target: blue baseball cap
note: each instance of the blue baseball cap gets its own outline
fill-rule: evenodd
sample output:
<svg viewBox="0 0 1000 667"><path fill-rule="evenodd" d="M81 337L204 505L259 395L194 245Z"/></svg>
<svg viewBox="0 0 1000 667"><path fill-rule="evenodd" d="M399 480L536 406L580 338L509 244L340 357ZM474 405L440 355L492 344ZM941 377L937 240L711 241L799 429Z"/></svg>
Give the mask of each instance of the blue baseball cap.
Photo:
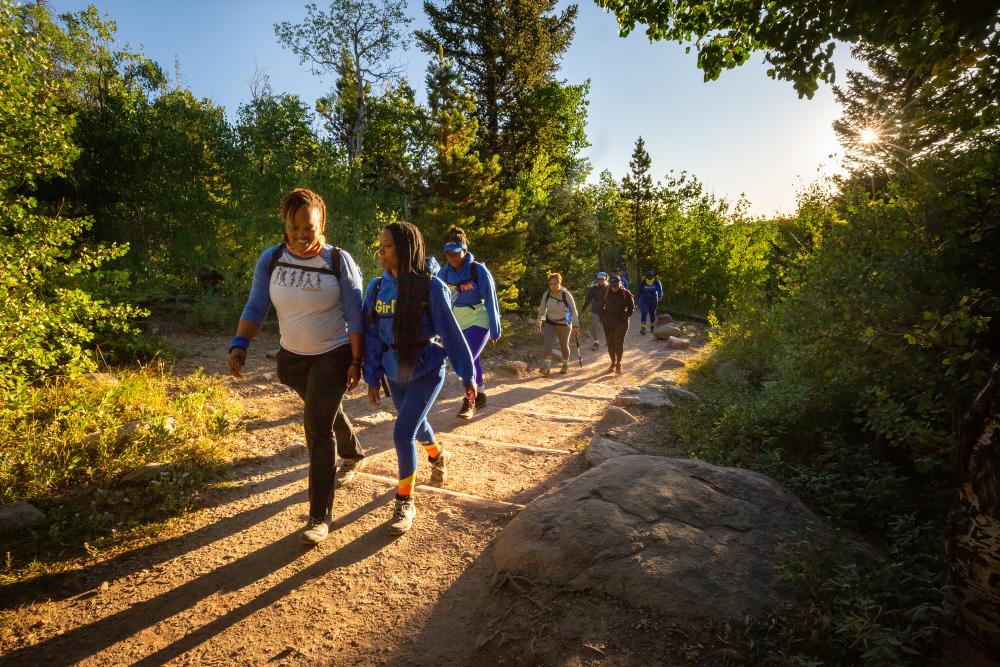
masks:
<svg viewBox="0 0 1000 667"><path fill-rule="evenodd" d="M455 242L451 242L444 245L444 253L452 252L456 252L462 250L467 250L467 246L465 243Z"/></svg>
<svg viewBox="0 0 1000 667"><path fill-rule="evenodd" d="M655 275L655 271L651 269L647 269L644 275L651 276Z"/></svg>
<svg viewBox="0 0 1000 667"><path fill-rule="evenodd" d="M599 271L596 275L597 280L598 279L607 279L608 277L607 273L603 271Z"/></svg>

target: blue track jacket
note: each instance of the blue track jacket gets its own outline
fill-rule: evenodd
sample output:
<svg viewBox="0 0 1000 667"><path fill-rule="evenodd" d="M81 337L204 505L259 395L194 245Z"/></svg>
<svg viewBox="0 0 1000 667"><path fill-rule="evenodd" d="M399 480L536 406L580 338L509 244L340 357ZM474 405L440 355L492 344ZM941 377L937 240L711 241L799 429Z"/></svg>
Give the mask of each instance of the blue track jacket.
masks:
<svg viewBox="0 0 1000 667"><path fill-rule="evenodd" d="M472 354L452 312L449 291L445 283L436 277L431 277L428 306L421 314L419 322L419 337L426 340L437 339L415 353L410 381L439 369L446 356L465 387L473 385L474 367ZM381 278L372 280L367 286L363 309L365 325L363 376L368 386L378 386L384 376L395 382L402 382L399 373L393 326L399 283L387 270Z"/></svg>
<svg viewBox="0 0 1000 667"><path fill-rule="evenodd" d="M459 307L466 307L484 303L486 307L490 325L490 337L497 341L501 336L501 323L499 307L494 279L483 263L476 263L477 281L472 281L471 268L474 258L471 252L467 252L462 267L457 272L447 262L437 275L451 288L456 290L455 298L453 305Z"/></svg>

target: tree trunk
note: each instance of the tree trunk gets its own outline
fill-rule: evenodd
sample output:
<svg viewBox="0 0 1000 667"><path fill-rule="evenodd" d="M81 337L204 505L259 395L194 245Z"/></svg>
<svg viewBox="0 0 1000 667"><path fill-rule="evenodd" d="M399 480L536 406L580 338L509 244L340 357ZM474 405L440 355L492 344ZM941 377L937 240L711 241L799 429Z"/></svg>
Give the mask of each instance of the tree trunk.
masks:
<svg viewBox="0 0 1000 667"><path fill-rule="evenodd" d="M993 367L990 378L973 403L962 424L959 463L960 496L952 513L946 537L950 571L950 587L947 603L956 620L960 635L954 658L962 665L1000 665L1000 363Z"/></svg>

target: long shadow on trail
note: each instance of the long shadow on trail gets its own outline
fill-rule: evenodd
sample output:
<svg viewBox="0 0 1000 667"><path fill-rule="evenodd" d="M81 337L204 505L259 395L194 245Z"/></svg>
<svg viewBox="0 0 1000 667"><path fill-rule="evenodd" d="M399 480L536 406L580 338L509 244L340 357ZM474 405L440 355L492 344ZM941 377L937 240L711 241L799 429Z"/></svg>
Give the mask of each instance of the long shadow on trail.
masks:
<svg viewBox="0 0 1000 667"><path fill-rule="evenodd" d="M45 599L64 599L85 591L95 582L107 578L119 579L192 551L246 529L271 517L294 503L304 501L305 490L289 494L275 501L249 509L217 522L208 524L196 530L126 552L95 565L38 577L0 587L0 609L12 609L34 600ZM306 477L307 469L306 465L299 465L253 486L253 493L257 494L297 482ZM206 507L217 506L233 500L233 494L227 493L222 499ZM249 469L247 477L254 472Z"/></svg>
<svg viewBox="0 0 1000 667"><path fill-rule="evenodd" d="M63 634L6 656L4 665L23 665L33 667L50 661L56 664L72 664L91 656L139 632L188 609L218 591L231 592L239 590L270 575L301 557L304 552L297 531L269 545L157 596L87 625L80 626ZM396 539L381 526L309 566L237 608L146 658L138 664L161 664L194 647L260 609L269 605L312 578L367 557ZM339 530L385 503L391 493L386 493L337 519L337 526Z"/></svg>

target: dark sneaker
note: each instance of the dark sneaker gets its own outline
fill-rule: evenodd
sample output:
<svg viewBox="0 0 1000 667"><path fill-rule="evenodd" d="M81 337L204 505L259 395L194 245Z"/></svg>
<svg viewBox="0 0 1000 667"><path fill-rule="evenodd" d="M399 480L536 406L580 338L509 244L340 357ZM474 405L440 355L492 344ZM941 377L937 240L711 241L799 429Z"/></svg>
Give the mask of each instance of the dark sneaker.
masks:
<svg viewBox="0 0 1000 667"><path fill-rule="evenodd" d="M646 334L646 330L645 326L642 326L640 329L640 335L644 335Z"/></svg>
<svg viewBox="0 0 1000 667"><path fill-rule="evenodd" d="M483 409L487 406L487 395L483 392L477 392L477 396L475 402L475 407L477 411Z"/></svg>
<svg viewBox="0 0 1000 667"><path fill-rule="evenodd" d="M599 348L599 344L596 340L592 345L592 351L597 351Z"/></svg>
<svg viewBox="0 0 1000 667"><path fill-rule="evenodd" d="M354 459L345 459L338 470L335 481L335 487L340 488L348 484L354 479L358 472L362 471L366 465L366 457Z"/></svg>
<svg viewBox="0 0 1000 667"><path fill-rule="evenodd" d="M411 529L416 513L415 503L412 496L405 498L396 498L394 510L392 516L392 520L389 526L389 530L392 534L401 535Z"/></svg>
<svg viewBox="0 0 1000 667"><path fill-rule="evenodd" d="M467 398L464 397L462 407L456 416L461 419L470 419L474 416L477 406Z"/></svg>
<svg viewBox="0 0 1000 667"><path fill-rule="evenodd" d="M447 481L448 476L447 469L448 463L454 454L449 450L443 450L435 461L431 461L431 472L430 485L440 487Z"/></svg>
<svg viewBox="0 0 1000 667"><path fill-rule="evenodd" d="M308 522L306 528L301 535L301 542L308 545L315 545L323 541L329 535L329 527L327 521L324 519L311 518Z"/></svg>
<svg viewBox="0 0 1000 667"><path fill-rule="evenodd" d="M549 376L551 371L550 367L543 366L539 368L539 372L544 376Z"/></svg>

